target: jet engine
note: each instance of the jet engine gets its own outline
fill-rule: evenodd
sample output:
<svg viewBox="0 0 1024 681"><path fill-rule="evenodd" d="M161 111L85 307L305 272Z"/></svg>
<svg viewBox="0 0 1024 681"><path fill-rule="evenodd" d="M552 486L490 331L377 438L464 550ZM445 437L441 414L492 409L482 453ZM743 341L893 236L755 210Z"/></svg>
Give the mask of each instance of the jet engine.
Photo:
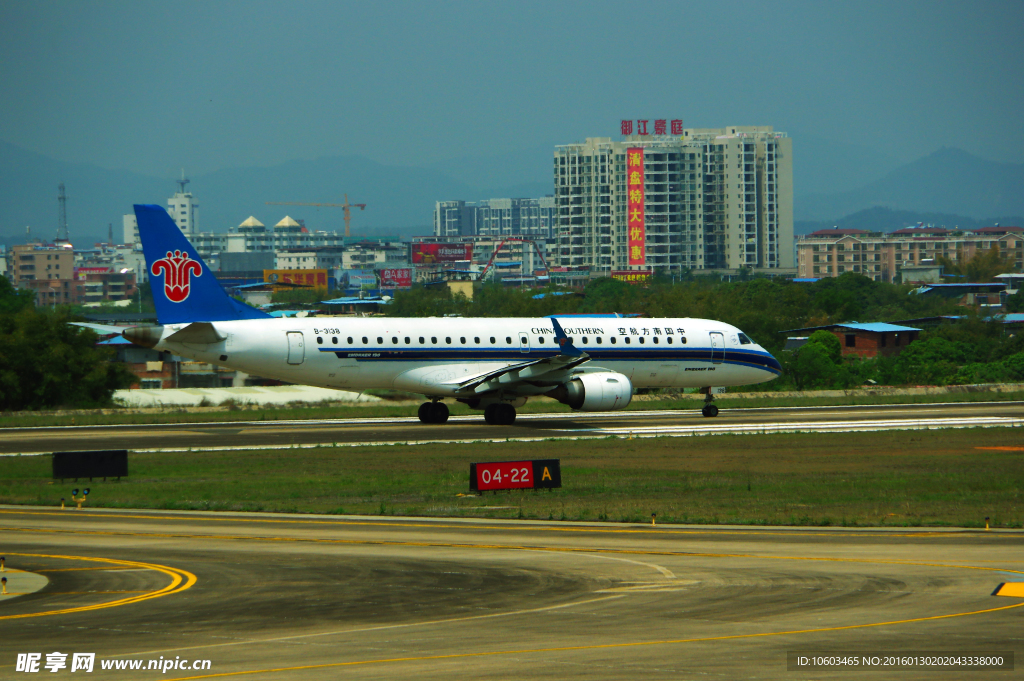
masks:
<svg viewBox="0 0 1024 681"><path fill-rule="evenodd" d="M606 411L623 409L630 403L632 395L632 385L628 377L616 372L596 372L580 374L546 394L578 411Z"/></svg>

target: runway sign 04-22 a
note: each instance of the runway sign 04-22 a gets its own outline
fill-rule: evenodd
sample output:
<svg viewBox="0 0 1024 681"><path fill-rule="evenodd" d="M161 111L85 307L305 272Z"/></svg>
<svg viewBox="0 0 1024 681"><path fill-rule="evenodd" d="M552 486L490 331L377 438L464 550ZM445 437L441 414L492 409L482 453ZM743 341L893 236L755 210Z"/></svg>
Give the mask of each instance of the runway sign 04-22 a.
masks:
<svg viewBox="0 0 1024 681"><path fill-rule="evenodd" d="M477 463L470 463L470 491L480 491L518 489L561 488L560 459L548 459L546 460L537 460Z"/></svg>

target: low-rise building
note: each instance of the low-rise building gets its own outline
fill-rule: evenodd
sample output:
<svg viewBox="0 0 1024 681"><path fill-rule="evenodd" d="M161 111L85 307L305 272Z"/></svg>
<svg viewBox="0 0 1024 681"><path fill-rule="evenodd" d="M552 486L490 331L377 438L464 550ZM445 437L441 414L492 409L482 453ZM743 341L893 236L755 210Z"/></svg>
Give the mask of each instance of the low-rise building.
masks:
<svg viewBox="0 0 1024 681"><path fill-rule="evenodd" d="M843 356L854 355L864 358L872 358L880 355L885 356L897 355L907 346L918 338L921 329L888 323L865 323L850 322L845 323L788 330L781 333L790 334L789 341L804 341L815 331L825 330L836 336L840 342ZM804 344L793 342L794 346L798 347ZM790 349L790 342L787 342L786 349Z"/></svg>
<svg viewBox="0 0 1024 681"><path fill-rule="evenodd" d="M860 273L876 281L901 282L903 267L916 268L926 263L931 264L939 257L944 257L955 263L969 260L977 254L995 248L1019 271L1024 267L1024 228L992 226L968 231L957 231L940 228L906 228L892 233L874 232L856 229L823 229L797 239L798 278L835 277L847 272Z"/></svg>

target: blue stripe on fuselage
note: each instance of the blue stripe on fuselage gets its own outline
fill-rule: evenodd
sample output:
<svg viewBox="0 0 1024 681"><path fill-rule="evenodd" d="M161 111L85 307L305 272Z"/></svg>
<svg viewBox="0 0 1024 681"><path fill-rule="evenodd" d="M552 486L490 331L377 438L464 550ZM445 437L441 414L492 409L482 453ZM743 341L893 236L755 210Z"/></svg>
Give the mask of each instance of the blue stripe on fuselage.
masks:
<svg viewBox="0 0 1024 681"><path fill-rule="evenodd" d="M371 362L388 361L423 361L427 362L446 361L465 361L469 362L492 361L503 361L518 362L557 356L557 350L533 348L528 352L521 352L514 348L390 348L340 349L333 347L319 347L318 351L333 353L339 357ZM678 348L668 349L608 348L596 349L592 347L586 351L593 361L630 361L635 362L656 361L703 362L711 363L711 348L690 347L684 350ZM723 363L747 366L781 374L781 364L770 354L747 351L725 350Z"/></svg>

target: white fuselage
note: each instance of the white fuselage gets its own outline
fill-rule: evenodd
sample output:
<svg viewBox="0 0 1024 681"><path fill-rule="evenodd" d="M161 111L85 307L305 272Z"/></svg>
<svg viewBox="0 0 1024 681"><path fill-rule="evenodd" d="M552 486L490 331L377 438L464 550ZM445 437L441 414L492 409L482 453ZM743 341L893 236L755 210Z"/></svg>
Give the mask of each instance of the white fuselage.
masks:
<svg viewBox="0 0 1024 681"><path fill-rule="evenodd" d="M551 318L390 318L317 317L213 322L223 341L206 344L160 341L155 349L261 376L299 384L350 390L396 389L432 396L454 396L453 382L484 372L559 354ZM627 375L635 388L733 386L767 382L779 374L779 363L759 345L749 342L738 329L726 323L700 319L649 319L606 317L557 316L572 344L591 358L574 372L611 371ZM166 325L163 339L187 324ZM516 391L521 395L530 395L529 389Z"/></svg>

